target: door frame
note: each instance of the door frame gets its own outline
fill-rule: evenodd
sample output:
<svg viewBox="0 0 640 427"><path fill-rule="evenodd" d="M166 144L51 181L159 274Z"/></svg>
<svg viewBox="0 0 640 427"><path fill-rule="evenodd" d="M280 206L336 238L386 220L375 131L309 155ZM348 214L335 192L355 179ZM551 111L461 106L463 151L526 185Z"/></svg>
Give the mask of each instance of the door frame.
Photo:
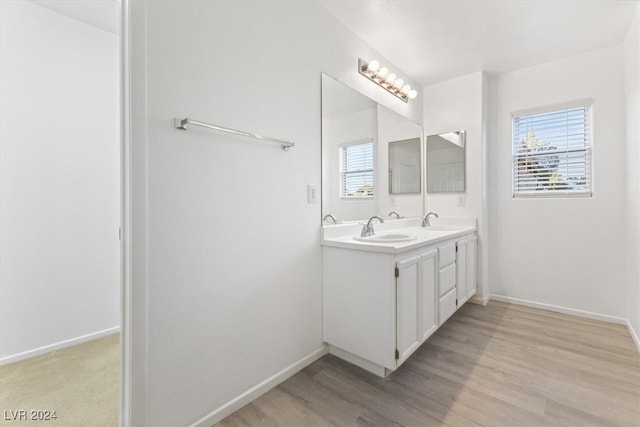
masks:
<svg viewBox="0 0 640 427"><path fill-rule="evenodd" d="M120 70L120 211L120 234L121 238L120 251L120 309L121 315L120 356L120 426L127 427L131 426L131 351L132 345L131 340L132 298L131 213L131 128L130 112L131 108L130 83L130 9L129 0L121 0L120 5L120 46L119 50Z"/></svg>

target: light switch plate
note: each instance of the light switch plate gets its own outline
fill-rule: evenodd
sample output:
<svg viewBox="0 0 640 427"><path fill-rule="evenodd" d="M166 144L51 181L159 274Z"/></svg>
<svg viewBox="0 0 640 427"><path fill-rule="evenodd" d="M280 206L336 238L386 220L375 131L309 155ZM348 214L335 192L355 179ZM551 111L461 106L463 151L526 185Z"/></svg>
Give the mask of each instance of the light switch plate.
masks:
<svg viewBox="0 0 640 427"><path fill-rule="evenodd" d="M465 205L465 195L458 195L457 198L457 206L460 207L464 207Z"/></svg>
<svg viewBox="0 0 640 427"><path fill-rule="evenodd" d="M307 202L310 204L315 204L317 199L317 187L316 185L308 184L307 187Z"/></svg>

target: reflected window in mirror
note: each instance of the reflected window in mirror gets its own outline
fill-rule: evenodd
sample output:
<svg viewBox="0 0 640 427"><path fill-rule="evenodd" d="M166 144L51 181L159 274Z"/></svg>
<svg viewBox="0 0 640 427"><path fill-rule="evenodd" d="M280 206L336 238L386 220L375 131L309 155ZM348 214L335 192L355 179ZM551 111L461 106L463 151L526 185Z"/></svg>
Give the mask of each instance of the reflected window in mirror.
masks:
<svg viewBox="0 0 640 427"><path fill-rule="evenodd" d="M372 140L366 142L358 142L344 145L340 148L341 180L341 185L340 192L342 198L351 198L374 197L374 144Z"/></svg>
<svg viewBox="0 0 640 427"><path fill-rule="evenodd" d="M465 192L465 155L466 135L466 131L455 131L451 132L427 136L427 193L440 193Z"/></svg>
<svg viewBox="0 0 640 427"><path fill-rule="evenodd" d="M421 178L421 157L420 148L421 142L420 137L405 140L389 142L389 194L421 193L421 188L420 184Z"/></svg>

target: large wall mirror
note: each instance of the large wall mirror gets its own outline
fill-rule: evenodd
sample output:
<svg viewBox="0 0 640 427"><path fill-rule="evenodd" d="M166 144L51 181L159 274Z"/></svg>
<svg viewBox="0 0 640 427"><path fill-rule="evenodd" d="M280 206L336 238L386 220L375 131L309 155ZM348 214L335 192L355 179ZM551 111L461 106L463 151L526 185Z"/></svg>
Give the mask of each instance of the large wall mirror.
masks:
<svg viewBox="0 0 640 427"><path fill-rule="evenodd" d="M466 132L462 130L427 136L427 193L440 193L461 192L465 192L465 156Z"/></svg>
<svg viewBox="0 0 640 427"><path fill-rule="evenodd" d="M420 184L423 179L424 162L421 154L424 150L424 139L422 126L384 107L328 75L322 74L322 215L332 214L339 222L363 221L377 214L385 218L392 210L405 217L421 216L423 212L423 192Z"/></svg>

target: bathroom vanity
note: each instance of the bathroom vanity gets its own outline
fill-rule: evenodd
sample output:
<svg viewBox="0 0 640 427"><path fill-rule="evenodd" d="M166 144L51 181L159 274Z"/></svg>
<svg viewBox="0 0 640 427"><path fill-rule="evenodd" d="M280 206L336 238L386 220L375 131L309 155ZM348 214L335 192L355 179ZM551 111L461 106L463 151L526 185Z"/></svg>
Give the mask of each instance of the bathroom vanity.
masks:
<svg viewBox="0 0 640 427"><path fill-rule="evenodd" d="M329 344L331 353L382 377L395 370L460 307L476 292L476 236L475 221L452 226L421 228L418 220L410 220L388 221L383 224L376 224L377 239L360 241L358 227L325 227L323 241L323 327L324 341ZM385 236L408 236L404 241L384 242Z"/></svg>
<svg viewBox="0 0 640 427"><path fill-rule="evenodd" d="M452 219L424 228L435 213L425 216L425 183L431 184L430 192L465 192L465 156L466 132L462 130L432 136L426 145L422 126L390 110L324 73L322 78L322 151L323 279L323 336L331 353L382 377L396 369L463 304L476 293L476 220ZM373 224L374 219L385 223Z"/></svg>

